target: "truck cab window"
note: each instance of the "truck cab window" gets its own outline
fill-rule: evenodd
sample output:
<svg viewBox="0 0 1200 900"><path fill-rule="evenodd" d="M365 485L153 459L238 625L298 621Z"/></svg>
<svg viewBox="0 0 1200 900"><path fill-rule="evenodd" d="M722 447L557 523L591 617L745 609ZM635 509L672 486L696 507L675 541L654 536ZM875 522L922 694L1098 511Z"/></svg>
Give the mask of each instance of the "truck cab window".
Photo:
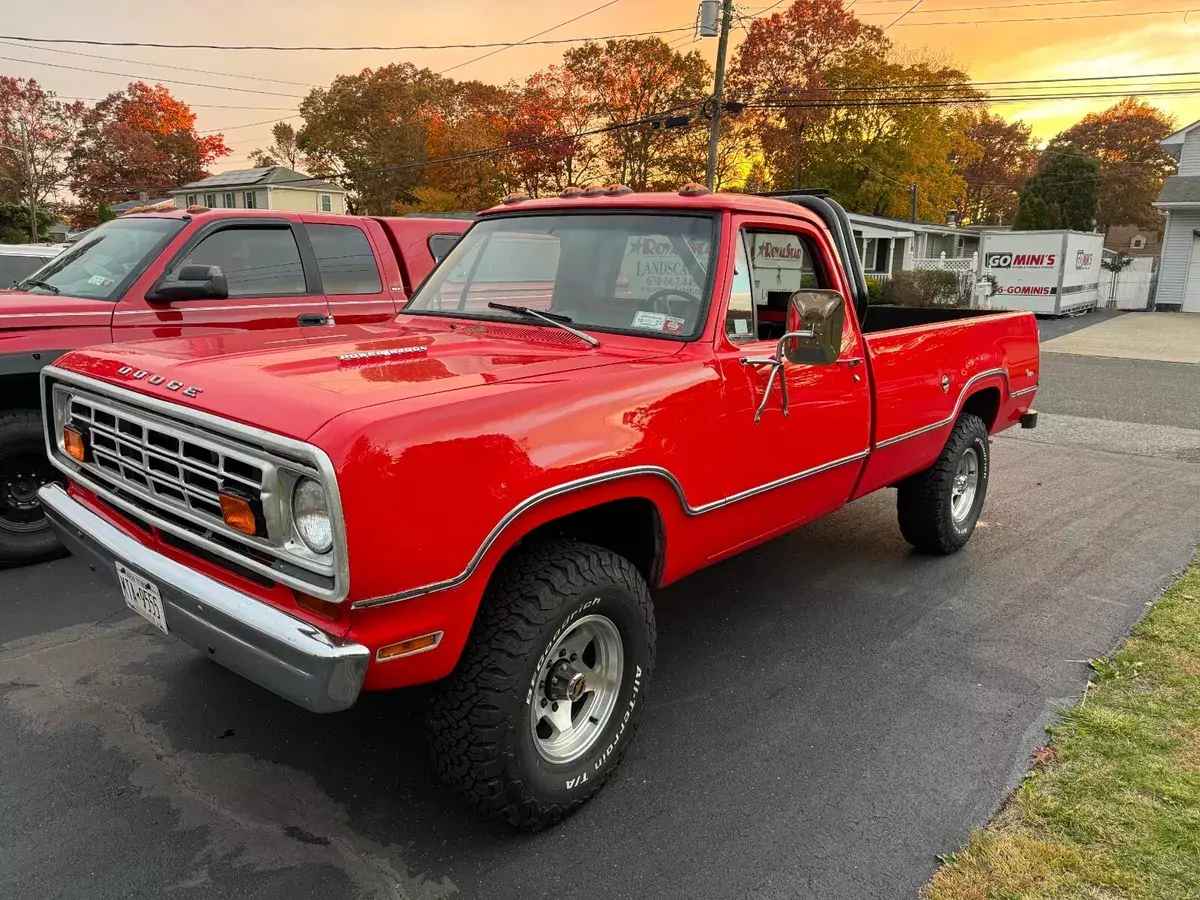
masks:
<svg viewBox="0 0 1200 900"><path fill-rule="evenodd" d="M754 340L756 335L750 264L746 249L746 234L743 230L738 236L735 248L735 266L729 302L726 315L726 335L734 342Z"/></svg>
<svg viewBox="0 0 1200 900"><path fill-rule="evenodd" d="M220 266L226 275L230 297L304 295L308 290L296 241L290 228L232 228L215 232L204 238L175 267L169 278L174 280L179 269L188 264Z"/></svg>
<svg viewBox="0 0 1200 900"><path fill-rule="evenodd" d="M785 333L787 307L790 296L797 290L826 287L826 283L815 262L815 255L808 241L799 234L773 231L748 231L745 238L749 248L752 290L755 306L756 333L759 340L776 340Z"/></svg>

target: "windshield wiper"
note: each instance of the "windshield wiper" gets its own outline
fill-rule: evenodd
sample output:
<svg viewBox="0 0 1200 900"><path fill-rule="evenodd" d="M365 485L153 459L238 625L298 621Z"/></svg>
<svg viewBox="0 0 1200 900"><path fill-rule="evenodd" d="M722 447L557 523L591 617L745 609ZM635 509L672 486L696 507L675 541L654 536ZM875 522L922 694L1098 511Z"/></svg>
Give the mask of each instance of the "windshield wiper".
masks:
<svg viewBox="0 0 1200 900"><path fill-rule="evenodd" d="M511 312L541 320L564 330L578 337L593 347L601 346L600 341L589 335L570 326L572 319L567 316L555 313L543 312L526 307L493 302L489 302L487 307L495 309Z"/></svg>
<svg viewBox="0 0 1200 900"><path fill-rule="evenodd" d="M57 287L47 282L39 280L27 280L21 283L23 287L24 285L40 287L50 290L53 294L57 295L61 294L61 290Z"/></svg>

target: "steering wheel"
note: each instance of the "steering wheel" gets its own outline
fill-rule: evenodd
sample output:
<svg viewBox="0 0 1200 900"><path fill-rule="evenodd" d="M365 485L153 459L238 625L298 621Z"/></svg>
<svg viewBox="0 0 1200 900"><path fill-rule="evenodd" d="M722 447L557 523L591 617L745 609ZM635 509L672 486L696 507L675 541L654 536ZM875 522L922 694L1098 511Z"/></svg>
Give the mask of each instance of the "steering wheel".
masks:
<svg viewBox="0 0 1200 900"><path fill-rule="evenodd" d="M654 312L664 312L668 315L675 316L670 304L669 295L677 295L698 308L700 303L698 298L681 289L668 287L655 292L648 297L645 302L651 305ZM686 312L681 318L687 318Z"/></svg>

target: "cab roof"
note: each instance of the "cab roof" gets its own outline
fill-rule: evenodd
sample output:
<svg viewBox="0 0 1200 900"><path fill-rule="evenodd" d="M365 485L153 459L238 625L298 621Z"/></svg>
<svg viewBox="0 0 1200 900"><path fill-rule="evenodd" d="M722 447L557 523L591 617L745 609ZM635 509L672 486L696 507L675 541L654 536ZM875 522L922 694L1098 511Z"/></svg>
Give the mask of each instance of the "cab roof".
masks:
<svg viewBox="0 0 1200 900"><path fill-rule="evenodd" d="M819 219L801 206L783 200L738 193L712 193L689 195L673 192L632 192L623 194L599 195L518 200L494 206L479 214L485 216L525 212L566 211L586 209L614 209L698 211L740 211L791 217L819 223Z"/></svg>

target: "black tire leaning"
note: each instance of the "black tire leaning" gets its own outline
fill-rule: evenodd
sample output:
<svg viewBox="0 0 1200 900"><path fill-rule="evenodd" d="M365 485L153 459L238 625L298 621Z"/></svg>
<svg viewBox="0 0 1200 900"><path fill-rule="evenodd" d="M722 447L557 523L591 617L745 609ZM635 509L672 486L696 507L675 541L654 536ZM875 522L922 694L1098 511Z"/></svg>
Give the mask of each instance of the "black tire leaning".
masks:
<svg viewBox="0 0 1200 900"><path fill-rule="evenodd" d="M23 565L65 555L66 551L47 522L43 521L44 527L22 532L6 528L0 521L0 567ZM16 452L39 454L41 459L45 459L45 439L40 411L25 409L13 409L0 412L0 457ZM4 503L4 498L0 496L0 503Z"/></svg>
<svg viewBox="0 0 1200 900"><path fill-rule="evenodd" d="M900 530L906 540L920 552L938 555L952 554L966 544L975 529L986 495L990 468L990 450L987 427L978 416L964 412L957 420L939 456L933 465L899 484L897 496L897 511ZM969 449L974 449L979 461L979 475L974 501L967 515L960 521L955 521L951 511L951 499L955 475L960 461Z"/></svg>
<svg viewBox="0 0 1200 900"><path fill-rule="evenodd" d="M524 829L536 830L558 822L594 795L612 773L631 740L653 670L656 633L652 603L645 580L627 559L597 546L570 541L554 541L532 546L504 564L492 581L457 669L439 685L430 710L429 740L434 766L444 781L481 812ZM616 705L600 736L582 757L564 765L551 764L538 753L531 733L530 702L536 702L535 684L546 655L562 632L582 614L606 616L619 630L625 660Z"/></svg>

